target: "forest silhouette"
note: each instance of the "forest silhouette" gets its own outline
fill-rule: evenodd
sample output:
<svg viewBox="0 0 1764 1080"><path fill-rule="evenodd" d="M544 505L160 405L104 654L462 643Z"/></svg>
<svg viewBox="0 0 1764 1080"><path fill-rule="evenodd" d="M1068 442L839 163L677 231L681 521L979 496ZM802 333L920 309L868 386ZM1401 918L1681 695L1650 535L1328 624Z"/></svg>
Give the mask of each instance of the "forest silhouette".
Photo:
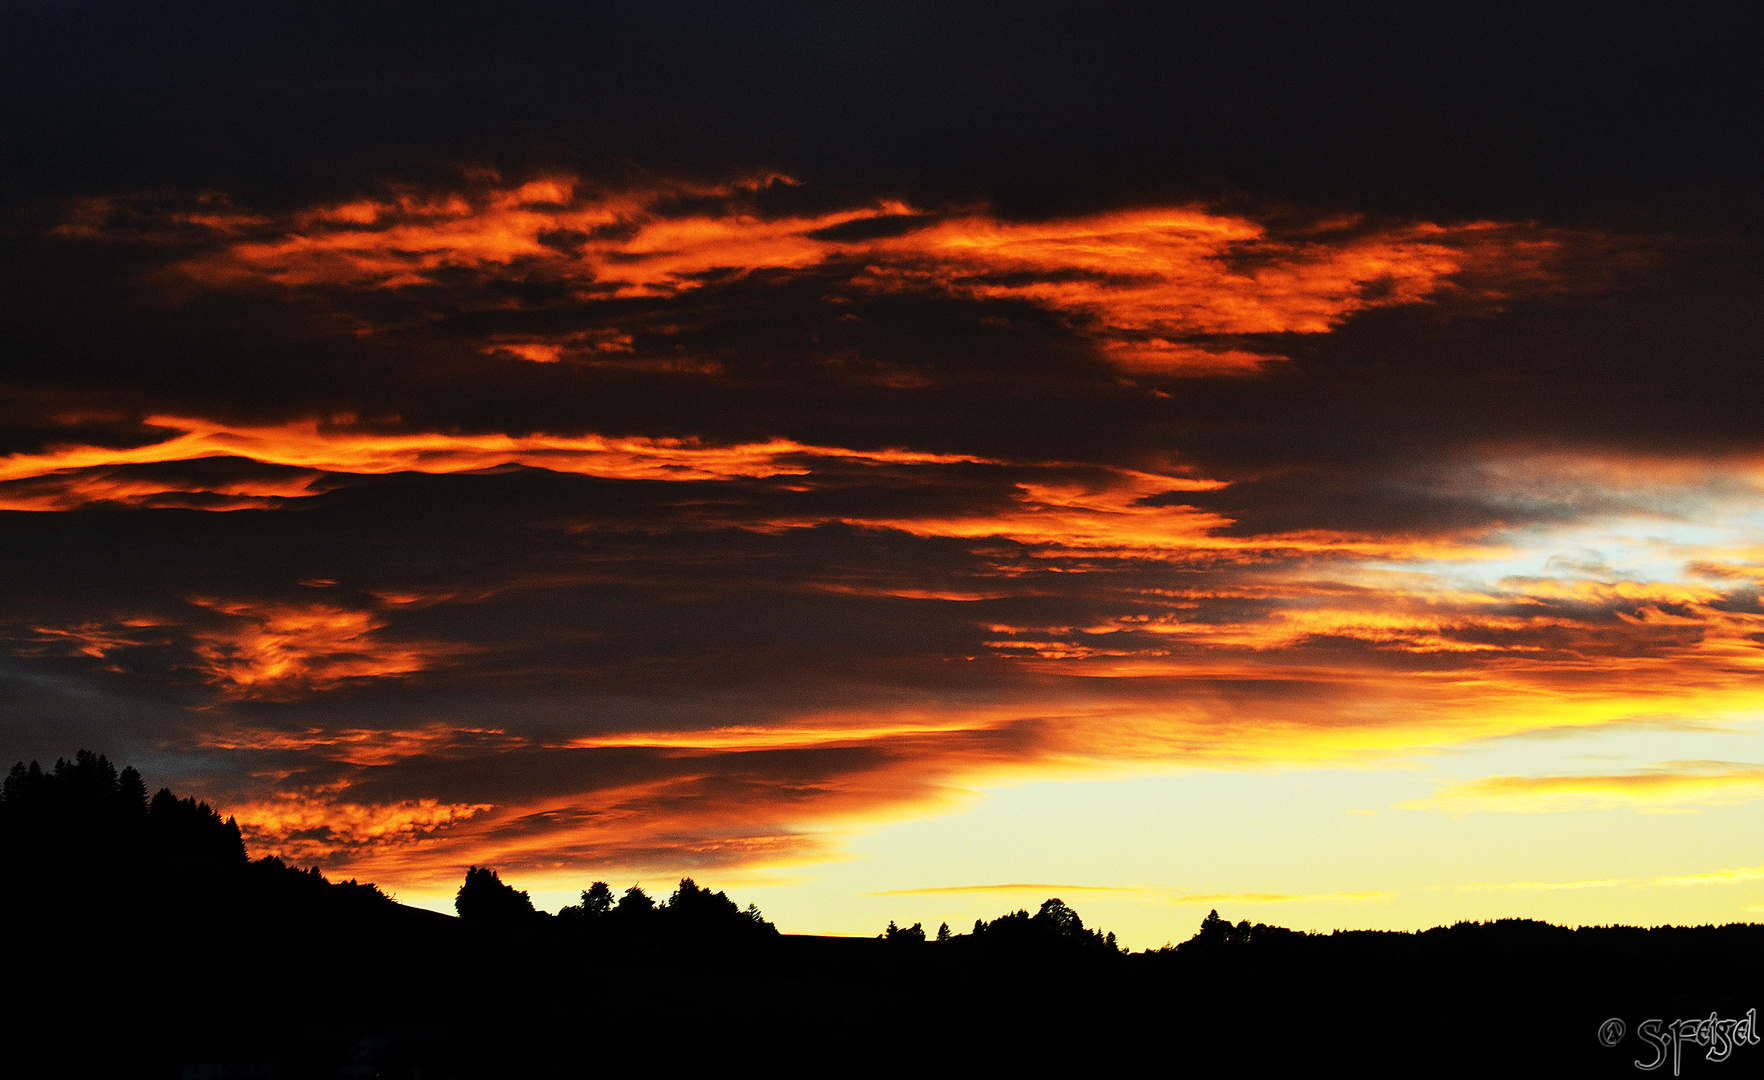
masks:
<svg viewBox="0 0 1764 1080"><path fill-rule="evenodd" d="M1340 1062L1352 1074L1631 1073L1656 1052L1633 1031L1648 1018L1740 1018L1756 1007L1764 926L1566 928L1519 918L1422 930L1308 933L1209 914L1184 942L1133 954L1056 897L957 932L891 923L873 938L783 934L758 911L684 877L665 899L593 881L574 904L548 915L491 867L470 866L456 894L457 918L399 905L375 886L248 855L238 825L206 804L162 788L150 798L142 774L85 750L48 768L17 763L0 786L0 855L15 997L7 1053L21 1075L445 1077L598 1075L609 1068L759 1055L771 1068L897 1067L1144 1067L1148 1051L1159 1064L1257 1075ZM1680 1046L1683 1073L1718 1067L1701 1046ZM1624 1018L1627 1034L1613 1046L1598 1039L1610 1018ZM1758 1065L1764 1048L1742 1043L1732 1054Z"/></svg>

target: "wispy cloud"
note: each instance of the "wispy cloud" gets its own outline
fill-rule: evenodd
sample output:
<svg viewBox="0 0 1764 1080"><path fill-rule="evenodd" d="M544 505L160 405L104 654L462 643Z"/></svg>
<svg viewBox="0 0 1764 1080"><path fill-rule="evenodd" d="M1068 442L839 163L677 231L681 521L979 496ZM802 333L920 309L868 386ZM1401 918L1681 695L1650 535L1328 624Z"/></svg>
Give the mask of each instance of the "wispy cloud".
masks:
<svg viewBox="0 0 1764 1080"><path fill-rule="evenodd" d="M1425 799L1402 804L1409 809L1445 809L1455 811L1494 810L1533 812L1577 809L1592 806L1629 806L1636 807L1739 803L1764 798L1764 766L1720 761L1672 761L1629 772L1530 776L1495 776L1449 785Z"/></svg>
<svg viewBox="0 0 1764 1080"><path fill-rule="evenodd" d="M1658 877L1650 880L1650 884L1666 886L1688 886L1737 883L1764 879L1764 866L1729 868L1701 873Z"/></svg>

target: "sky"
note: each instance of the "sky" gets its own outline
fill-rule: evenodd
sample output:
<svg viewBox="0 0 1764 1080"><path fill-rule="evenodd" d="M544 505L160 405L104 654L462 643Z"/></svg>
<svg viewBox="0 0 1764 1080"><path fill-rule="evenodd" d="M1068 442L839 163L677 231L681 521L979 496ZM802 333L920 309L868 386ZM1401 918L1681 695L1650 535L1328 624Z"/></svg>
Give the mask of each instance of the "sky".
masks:
<svg viewBox="0 0 1764 1080"><path fill-rule="evenodd" d="M1764 421L1760 83L1745 24L1718 11L1399 12L998 5L322 5L287 12L58 2L8 5L0 40L0 758L49 761L89 747L236 817L250 847L446 911L468 865L488 865L553 911L598 879L665 895L682 875L756 903L786 932L875 934L889 920L955 928L1057 895L1136 949L1187 938L1206 912L1309 929L1415 927L1516 915L1577 924L1753 921L1764 908Z"/></svg>

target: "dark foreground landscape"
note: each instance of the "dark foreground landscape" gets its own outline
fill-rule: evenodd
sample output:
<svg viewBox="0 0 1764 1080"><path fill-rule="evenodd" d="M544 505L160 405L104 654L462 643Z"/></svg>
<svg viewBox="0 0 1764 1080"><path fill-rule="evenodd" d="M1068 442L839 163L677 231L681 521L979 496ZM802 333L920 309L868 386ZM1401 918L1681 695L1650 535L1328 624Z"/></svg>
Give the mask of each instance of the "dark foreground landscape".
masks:
<svg viewBox="0 0 1764 1080"><path fill-rule="evenodd" d="M1209 917L1192 939L1162 950L1128 954L1057 899L956 933L894 928L877 939L779 934L758 912L687 880L667 899L585 888L582 904L546 916L488 869L473 869L460 891L460 919L398 905L374 887L248 856L236 827L202 804L164 790L150 798L140 775L84 751L75 760L13 768L0 799L9 972L24 999L8 1010L7 1075L179 1077L396 1077L603 1076L611 1070L744 1067L784 1072L1155 1069L1161 1073L1251 1075L1344 1067L1351 1075L1638 1075L1742 1075L1764 1065L1764 1049L1746 1021L1760 1002L1764 926L1563 928L1521 918L1415 932L1357 931L1318 935Z"/></svg>

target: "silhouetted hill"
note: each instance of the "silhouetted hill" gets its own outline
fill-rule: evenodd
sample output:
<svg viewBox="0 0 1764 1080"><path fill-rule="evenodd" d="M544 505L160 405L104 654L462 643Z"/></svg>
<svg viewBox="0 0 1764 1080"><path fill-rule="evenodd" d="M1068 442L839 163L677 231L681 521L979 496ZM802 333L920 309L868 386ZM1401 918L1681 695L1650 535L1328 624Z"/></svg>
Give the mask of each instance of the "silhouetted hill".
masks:
<svg viewBox="0 0 1764 1080"><path fill-rule="evenodd" d="M162 790L149 800L140 774L83 751L71 761L15 767L0 790L0 863L15 1005L8 1010L7 1075L367 1077L598 1076L612 1069L719 1068L752 1060L770 1071L1139 1070L1278 1076L1338 1067L1351 1075L1629 1075L1660 1056L1681 1019L1679 1074L1758 1068L1764 1051L1748 1030L1721 1026L1757 1008L1764 926L1568 929L1521 918L1413 932L1356 931L1315 934L1209 916L1192 939L1163 950L1128 955L1057 898L953 934L892 925L875 939L780 934L754 910L686 879L663 901L595 882L576 904L547 916L487 867L471 867L459 892L460 919L397 905L374 887L247 856L236 826L202 803ZM1704 1058L1728 1038L1727 1061Z"/></svg>

